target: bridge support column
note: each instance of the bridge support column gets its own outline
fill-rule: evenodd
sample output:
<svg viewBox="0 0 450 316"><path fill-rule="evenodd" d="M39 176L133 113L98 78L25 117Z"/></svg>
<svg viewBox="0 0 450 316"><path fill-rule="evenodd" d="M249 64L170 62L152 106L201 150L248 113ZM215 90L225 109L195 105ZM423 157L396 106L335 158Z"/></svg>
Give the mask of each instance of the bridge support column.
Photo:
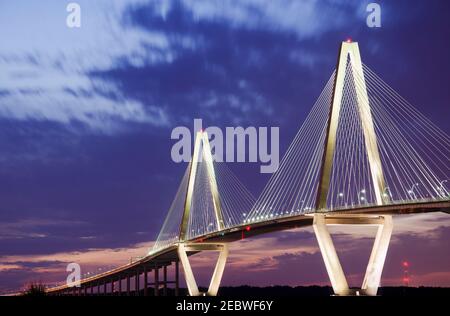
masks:
<svg viewBox="0 0 450 316"><path fill-rule="evenodd" d="M163 283L164 281L163 290L163 296L167 296L167 267L165 264L163 267Z"/></svg>
<svg viewBox="0 0 450 316"><path fill-rule="evenodd" d="M375 296L379 286L382 272L393 228L392 215L372 216L374 215L328 215L314 213L313 227L326 268L335 294L338 295L364 295ZM361 289L357 290L350 289L345 276L328 229L327 225L363 225L378 226L377 232Z"/></svg>
<svg viewBox="0 0 450 316"><path fill-rule="evenodd" d="M148 296L148 274L147 267L144 267L144 296Z"/></svg>
<svg viewBox="0 0 450 316"><path fill-rule="evenodd" d="M202 295L211 296L216 296L219 288L225 266L228 255L228 249L227 244L223 243L180 243L178 246L178 255L182 265L188 289L190 296L198 296ZM202 251L219 251L219 255L213 274L207 293L201 293L198 288L187 254L189 252L199 252Z"/></svg>
<svg viewBox="0 0 450 316"><path fill-rule="evenodd" d="M175 264L175 292L175 296L179 296L179 261L176 261Z"/></svg>
<svg viewBox="0 0 450 316"><path fill-rule="evenodd" d="M159 267L157 266L155 266L154 271L154 296L159 296Z"/></svg>
<svg viewBox="0 0 450 316"><path fill-rule="evenodd" d="M127 296L130 296L130 276L131 275L127 274L126 282L126 286Z"/></svg>
<svg viewBox="0 0 450 316"><path fill-rule="evenodd" d="M135 280L135 296L139 296L140 294L140 275L139 270L136 271Z"/></svg>

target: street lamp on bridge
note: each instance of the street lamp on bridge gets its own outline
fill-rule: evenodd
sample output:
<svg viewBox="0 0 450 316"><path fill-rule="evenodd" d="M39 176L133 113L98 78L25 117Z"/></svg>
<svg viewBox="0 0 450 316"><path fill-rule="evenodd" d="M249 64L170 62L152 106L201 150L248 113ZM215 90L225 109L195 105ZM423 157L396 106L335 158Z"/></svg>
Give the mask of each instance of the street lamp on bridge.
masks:
<svg viewBox="0 0 450 316"><path fill-rule="evenodd" d="M448 179L444 179L446 180L443 180L439 182L439 187L438 185L437 189L442 198L444 198L448 195L449 195L447 190L444 186L444 183L448 182Z"/></svg>
<svg viewBox="0 0 450 316"><path fill-rule="evenodd" d="M367 190L363 189L359 192L358 193L358 204L361 201L366 204L367 202L366 195L366 191Z"/></svg>
<svg viewBox="0 0 450 316"><path fill-rule="evenodd" d="M383 191L383 197L389 197L390 201L392 201L392 193L389 186L386 186Z"/></svg>
<svg viewBox="0 0 450 316"><path fill-rule="evenodd" d="M414 183L411 188L412 189L408 190L409 195L414 199L417 200L417 196L415 192L414 193L414 188L419 186L419 183Z"/></svg>

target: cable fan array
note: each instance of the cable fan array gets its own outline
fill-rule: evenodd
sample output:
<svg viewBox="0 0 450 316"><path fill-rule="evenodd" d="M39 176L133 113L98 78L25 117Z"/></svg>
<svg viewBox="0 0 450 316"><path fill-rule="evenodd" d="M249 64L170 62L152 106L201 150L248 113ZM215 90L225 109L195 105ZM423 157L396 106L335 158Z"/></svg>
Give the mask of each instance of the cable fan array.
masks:
<svg viewBox="0 0 450 316"><path fill-rule="evenodd" d="M246 222L262 221L276 217L302 214L303 213L314 209L317 190L317 186L320 171L328 120L330 104L332 99L335 73L334 71L321 93L280 163L278 170L274 173L246 219Z"/></svg>
<svg viewBox="0 0 450 316"><path fill-rule="evenodd" d="M150 253L152 253L170 246L174 244L179 241L180 226L184 211L187 190L189 179L189 175L190 167L192 162L190 162L185 170L184 175L169 209L169 210L159 234L156 241L151 250Z"/></svg>
<svg viewBox="0 0 450 316"><path fill-rule="evenodd" d="M214 175L210 176L208 172L207 164L204 159L198 159L197 165L188 221L185 239L189 240L210 233L215 232L219 230L219 225L215 210L211 181L216 181L219 195L219 202L216 207L220 208L221 213L223 220L223 228L233 227L242 224L244 218L254 204L255 199L232 171L223 163L214 162ZM192 161L188 166L179 188L170 208L162 229L152 250L154 252L167 247L179 241L181 223L185 209L185 204L191 166Z"/></svg>
<svg viewBox="0 0 450 316"><path fill-rule="evenodd" d="M386 185L383 193L391 202L402 203L420 200L432 200L449 199L450 177L450 137L416 109L380 78L367 66L363 65L367 88L372 111L383 168ZM362 78L357 77L356 83L361 86Z"/></svg>
<svg viewBox="0 0 450 316"><path fill-rule="evenodd" d="M254 203L255 199L229 168L222 162L214 162L214 168L215 178L219 195L219 205L223 220L223 228L227 228L239 225L243 222L243 218L250 210ZM190 239L220 230L218 221L216 217L210 182L214 180L209 177L206 163L202 161L198 163L196 178L193 194L187 234L186 238Z"/></svg>

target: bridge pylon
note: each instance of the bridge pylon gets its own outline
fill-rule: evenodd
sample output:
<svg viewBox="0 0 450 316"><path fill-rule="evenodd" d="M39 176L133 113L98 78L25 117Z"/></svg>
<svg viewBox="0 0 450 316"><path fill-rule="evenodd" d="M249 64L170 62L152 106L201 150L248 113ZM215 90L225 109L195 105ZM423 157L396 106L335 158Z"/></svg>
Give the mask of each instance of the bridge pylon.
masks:
<svg viewBox="0 0 450 316"><path fill-rule="evenodd" d="M375 202L378 206L388 202L388 197L383 193L386 187L369 100L363 70L358 43L347 41L341 44L337 67L325 141L316 200L316 213L314 214L313 227L326 268L335 294L340 295L376 295L380 282L383 267L388 248L393 226L392 221L392 216L388 215L382 216L376 216L353 214L347 216L337 215L327 211L327 200L334 154L336 145L336 138L343 95L346 71L348 62L353 75L353 80L359 77L360 82L354 82L356 97L357 107L362 127L372 183L374 188ZM378 229L361 290L350 290L328 229L327 225L377 225Z"/></svg>
<svg viewBox="0 0 450 316"><path fill-rule="evenodd" d="M179 242L177 251L183 270L190 297L203 295L208 296L216 296L219 288L228 255L228 247L226 243L218 243L187 241L187 235L189 224L189 219L191 212L192 200L194 192L194 187L197 171L197 167L200 157L206 165L208 181L212 199L217 228L219 230L224 230L224 225L220 197L218 189L211 150L207 134L205 131L198 131L196 137L193 155L190 167L188 183L183 214L180 226ZM202 251L218 251L219 255L211 280L209 287L206 293L201 293L198 288L191 266L188 256L189 253L196 253Z"/></svg>

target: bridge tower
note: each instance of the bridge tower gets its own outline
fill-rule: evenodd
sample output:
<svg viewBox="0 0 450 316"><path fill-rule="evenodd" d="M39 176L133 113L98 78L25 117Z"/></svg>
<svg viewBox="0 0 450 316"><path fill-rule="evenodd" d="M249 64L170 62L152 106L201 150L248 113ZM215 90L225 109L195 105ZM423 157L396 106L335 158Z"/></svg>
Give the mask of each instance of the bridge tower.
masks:
<svg viewBox="0 0 450 316"><path fill-rule="evenodd" d="M198 296L202 295L211 296L216 296L219 288L228 255L228 247L226 243L216 243L197 241L187 241L187 231L189 224L189 219L191 212L192 200L194 192L194 187L197 171L198 162L202 159L206 166L208 181L212 199L217 228L219 230L224 230L224 223L221 204L210 146L207 134L204 130L197 132L192 159L190 166L188 182L183 214L180 226L178 249L178 256L181 262L190 296ZM191 266L188 256L189 253L196 253L203 251L218 251L219 255L207 293L201 293L198 288Z"/></svg>
<svg viewBox="0 0 450 316"><path fill-rule="evenodd" d="M382 205L389 201L387 195L383 195L385 188L385 183L378 145L368 96L358 44L357 42L346 41L341 44L335 79L332 99L330 107L325 144L319 178L319 185L316 198L316 213L314 214L313 227L333 289L336 295L376 295L378 289L392 231L392 217L388 215L372 216L355 214L351 215L335 215L331 212L327 213L327 199L336 142L336 137L343 94L345 77L348 62L355 82L358 77L359 83L354 82L357 106L362 127L372 183L374 188L375 200L377 205ZM350 290L328 229L327 225L374 225L379 227L377 232L361 290Z"/></svg>

